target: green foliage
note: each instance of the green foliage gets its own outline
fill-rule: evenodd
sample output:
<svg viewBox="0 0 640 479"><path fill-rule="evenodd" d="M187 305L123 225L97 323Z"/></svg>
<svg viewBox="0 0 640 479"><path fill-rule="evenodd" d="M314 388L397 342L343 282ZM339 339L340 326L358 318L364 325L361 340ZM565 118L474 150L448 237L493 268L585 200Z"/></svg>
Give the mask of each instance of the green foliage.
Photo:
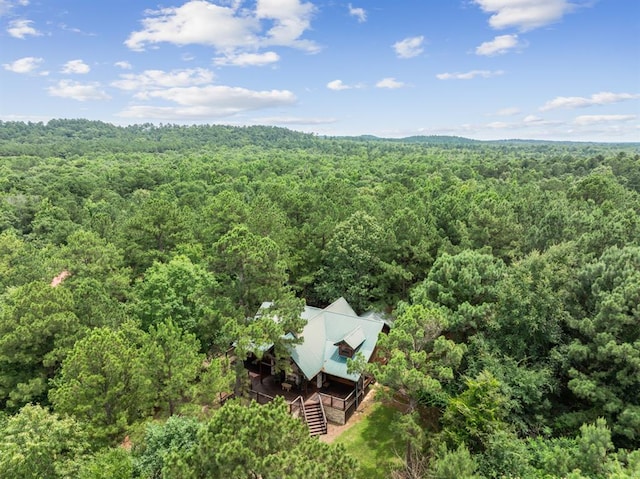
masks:
<svg viewBox="0 0 640 479"><path fill-rule="evenodd" d="M89 431L96 442L103 443L120 440L129 425L149 414L156 394L151 387L153 383L148 371L142 354L127 336L124 330L113 331L107 328L96 328L85 338L77 342L68 356L64 361L60 372L53 382L53 388L48 395L56 412L70 414L89 425Z"/></svg>
<svg viewBox="0 0 640 479"><path fill-rule="evenodd" d="M87 454L89 449L88 439L81 425L72 418L59 416L38 405L26 405L15 415L9 418L5 424L0 426L0 479L52 479L77 477L77 462Z"/></svg>
<svg viewBox="0 0 640 479"><path fill-rule="evenodd" d="M287 279L286 268L286 261L279 247L272 239L254 234L244 224L235 227L223 236L214 244L217 256L214 261L214 270L220 277L221 286L224 293L240 306L246 316L253 315L263 300L271 300L278 296Z"/></svg>
<svg viewBox="0 0 640 479"><path fill-rule="evenodd" d="M640 398L637 393L640 389L640 330L637 326L640 319L640 247L618 248L614 247L607 250L599 260L587 265L579 274L582 281L578 294L583 295L582 309L569 324L576 333L570 343L562 351L566 354L569 379L568 388L591 408L594 414L605 417L615 433L625 439L624 443L637 445L640 438L638 431L640 404Z"/></svg>
<svg viewBox="0 0 640 479"><path fill-rule="evenodd" d="M505 268L504 263L499 259L489 254L471 250L465 250L454 256L445 253L437 259L429 273L426 280L413 291L412 296L414 303L423 303L433 302L447 308L450 312L448 329L464 340L479 329L485 328L493 322L495 306L497 301L498 285L504 274Z"/></svg>
<svg viewBox="0 0 640 479"><path fill-rule="evenodd" d="M148 376L152 381L151 386L157 393L156 405L170 415L174 414L178 405L185 396L187 391L198 375L204 361L204 355L199 354L199 343L194 334L184 332L170 319L150 327L146 343L142 351L148 372Z"/></svg>
<svg viewBox="0 0 640 479"><path fill-rule="evenodd" d="M133 476L133 464L131 455L128 451L121 447L113 447L115 448L104 449L98 452L83 462L79 469L77 479L131 479Z"/></svg>
<svg viewBox="0 0 640 479"><path fill-rule="evenodd" d="M165 464L169 457L173 456L176 461L196 446L198 432L201 426L196 419L186 417L172 416L164 423L151 423L147 425L143 442L133 451L135 469L138 476L144 479L154 479L168 476L164 470Z"/></svg>
<svg viewBox="0 0 640 479"><path fill-rule="evenodd" d="M0 405L14 410L29 402L46 400L49 379L53 378L55 372L73 344L83 329L74 313L74 304L71 292L63 287L53 287L43 282L33 282L10 290L5 299L5 304L0 313Z"/></svg>
<svg viewBox="0 0 640 479"><path fill-rule="evenodd" d="M338 224L331 239L328 243L323 256L323 269L317 274L321 281L317 289L321 299L330 302L342 296L358 311L363 312L384 298L385 285L396 280L411 278L399 266L388 261L391 246L395 240L392 233L384 230L375 218L362 211L358 211L345 221Z"/></svg>
<svg viewBox="0 0 640 479"><path fill-rule="evenodd" d="M220 399L224 394L228 394L233 391L234 385L236 378L233 367L229 359L224 355L219 357L210 359L201 371L197 382L192 385L190 395L198 404L210 405Z"/></svg>
<svg viewBox="0 0 640 479"><path fill-rule="evenodd" d="M592 424L582 424L578 437L572 438L537 439L529 441L528 445L531 452L531 464L535 471L537 476L550 477L572 477L605 478L615 477L618 473L621 478L634 476L627 476L627 472L638 470L637 451L630 454L625 460L612 454L614 447L611 441L611 432L603 418L599 418Z"/></svg>
<svg viewBox="0 0 640 479"><path fill-rule="evenodd" d="M196 334L201 343L209 349L220 345L224 340L222 334L221 313L216 307L217 281L202 265L193 263L187 256L177 255L167 263L156 262L145 272L144 279L135 285L135 299L132 306L133 311L140 320L145 330L170 318L184 331Z"/></svg>
<svg viewBox="0 0 640 479"><path fill-rule="evenodd" d="M181 457L171 456L170 461L165 467L170 477L197 478L231 477L238 478L261 477L265 479L281 477L300 478L313 477L323 477L352 478L356 468L355 461L346 454L343 447L327 445L309 436L308 430L300 420L292 417L288 412L287 406L280 397L263 406L253 402L247 407L235 401L227 402L200 430L197 437L197 444Z"/></svg>
<svg viewBox="0 0 640 479"><path fill-rule="evenodd" d="M476 474L478 466L471 454L463 443L457 449L450 451L445 447L441 448L437 457L430 466L431 471L428 477L435 479L457 479L461 478L470 479L481 479L482 476Z"/></svg>
<svg viewBox="0 0 640 479"><path fill-rule="evenodd" d="M477 452L483 451L492 435L508 428L506 421L507 413L507 398L502 395L499 381L488 372L483 372L474 378L469 378L465 380L466 389L459 395L450 399L443 415L444 434L450 443L456 446L467 444L472 451Z"/></svg>
<svg viewBox="0 0 640 479"><path fill-rule="evenodd" d="M391 387L393 392L397 392L408 398L411 413L420 401L432 405L441 406L446 403L448 396L445 386L453 379L455 370L460 366L466 347L443 337L442 333L447 323L442 310L434 306L412 305L405 307L388 336L380 336L379 343L381 354L386 360L386 364L375 368L376 377L381 383Z"/></svg>
<svg viewBox="0 0 640 479"><path fill-rule="evenodd" d="M134 211L126 222L126 237L120 238L129 259L129 265L139 272L144 271L155 261L166 261L179 244L188 240L190 232L190 220L188 211L182 209L177 206L175 200L167 195L150 193L142 191L139 194L139 201Z"/></svg>

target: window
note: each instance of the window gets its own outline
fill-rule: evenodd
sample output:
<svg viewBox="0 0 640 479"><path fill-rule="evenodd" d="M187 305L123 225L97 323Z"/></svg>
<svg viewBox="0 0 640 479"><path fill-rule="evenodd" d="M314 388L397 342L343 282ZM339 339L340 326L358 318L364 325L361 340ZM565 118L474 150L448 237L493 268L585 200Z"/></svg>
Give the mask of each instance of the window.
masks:
<svg viewBox="0 0 640 479"><path fill-rule="evenodd" d="M343 342L339 344L339 354L341 357L352 358L354 353L354 350L347 344Z"/></svg>

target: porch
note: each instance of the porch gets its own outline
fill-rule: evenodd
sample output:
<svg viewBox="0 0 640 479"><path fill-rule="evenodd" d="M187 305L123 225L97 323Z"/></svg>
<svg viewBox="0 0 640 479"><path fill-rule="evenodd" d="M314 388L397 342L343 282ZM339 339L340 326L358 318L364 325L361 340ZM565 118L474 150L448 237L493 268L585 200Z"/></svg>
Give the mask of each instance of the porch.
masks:
<svg viewBox="0 0 640 479"><path fill-rule="evenodd" d="M292 382L281 381L278 376L264 375L248 369L250 384L249 397L261 404L269 402L277 396L283 396L290 406L293 413L294 404L299 398L303 402L309 401L316 393L323 404L327 419L332 422L339 424L345 424L354 412L369 390L374 378L369 377L359 380L357 390L354 383L347 384L338 378L328 376L322 388L317 388L315 381L308 382L298 385Z"/></svg>

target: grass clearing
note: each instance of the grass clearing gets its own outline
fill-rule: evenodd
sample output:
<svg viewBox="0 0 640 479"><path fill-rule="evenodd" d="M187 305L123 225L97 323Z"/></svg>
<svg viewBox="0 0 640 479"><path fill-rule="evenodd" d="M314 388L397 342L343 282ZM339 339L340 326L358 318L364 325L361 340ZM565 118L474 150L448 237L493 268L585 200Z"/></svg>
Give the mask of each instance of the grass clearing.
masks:
<svg viewBox="0 0 640 479"><path fill-rule="evenodd" d="M352 427L344 431L335 441L344 445L348 453L358 460L360 467L357 477L365 479L387 479L390 475L390 471L402 464L396 449L398 445L394 438L392 425L396 418L397 409L378 403L373 406L373 410L364 418Z"/></svg>

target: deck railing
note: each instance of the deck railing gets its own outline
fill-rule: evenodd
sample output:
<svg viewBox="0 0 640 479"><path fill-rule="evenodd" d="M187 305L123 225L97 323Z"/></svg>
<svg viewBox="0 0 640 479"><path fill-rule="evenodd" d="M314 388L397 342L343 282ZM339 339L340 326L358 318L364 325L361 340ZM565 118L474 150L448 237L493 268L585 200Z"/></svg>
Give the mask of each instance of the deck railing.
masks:
<svg viewBox="0 0 640 479"><path fill-rule="evenodd" d="M322 414L323 422L323 434L326 434L327 432L327 420L325 412L323 403L320 397L319 403Z"/></svg>
<svg viewBox="0 0 640 479"><path fill-rule="evenodd" d="M367 392L369 387L375 380L371 377L366 377L363 382L363 387L359 388L357 392L357 397L355 390L345 397L343 398L320 392L320 401L323 406L330 407L342 411L348 411L353 408L356 402L356 399L361 400ZM261 404L265 404L273 400L275 397L252 389L249 392L249 397ZM299 400L303 403L304 402L303 397L299 396L289 403L290 409L295 406L292 405Z"/></svg>
<svg viewBox="0 0 640 479"><path fill-rule="evenodd" d="M366 394L370 385L375 381L370 377L364 379L363 387L357 391L357 397L355 389L347 397L341 398L324 393L319 393L323 405L342 411L348 411L356 404L356 398L359 400Z"/></svg>
<svg viewBox="0 0 640 479"><path fill-rule="evenodd" d="M304 402L302 396L299 396L289 403L289 412L292 416L296 417L300 417L304 419L305 415L305 411Z"/></svg>
<svg viewBox="0 0 640 479"><path fill-rule="evenodd" d="M265 404L275 399L274 397L255 390L250 390L249 393L249 397L254 400L260 404Z"/></svg>

